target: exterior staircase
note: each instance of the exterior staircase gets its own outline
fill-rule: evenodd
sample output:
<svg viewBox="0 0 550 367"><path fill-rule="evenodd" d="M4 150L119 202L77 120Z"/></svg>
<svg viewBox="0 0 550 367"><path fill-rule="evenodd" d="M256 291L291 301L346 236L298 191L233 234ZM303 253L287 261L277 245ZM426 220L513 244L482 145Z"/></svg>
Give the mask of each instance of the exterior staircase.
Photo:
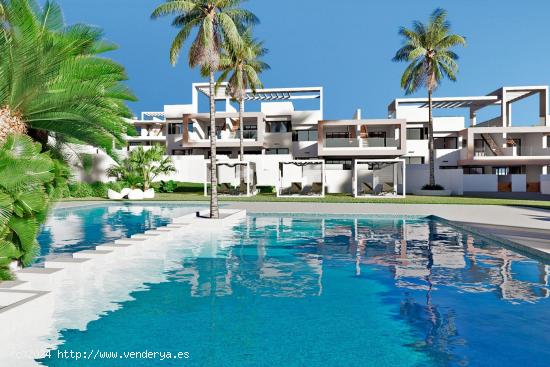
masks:
<svg viewBox="0 0 550 367"><path fill-rule="evenodd" d="M486 134L481 134L481 136L486 145L489 147L494 156L499 156L503 155L503 154L502 150L494 140L490 134L484 133Z"/></svg>

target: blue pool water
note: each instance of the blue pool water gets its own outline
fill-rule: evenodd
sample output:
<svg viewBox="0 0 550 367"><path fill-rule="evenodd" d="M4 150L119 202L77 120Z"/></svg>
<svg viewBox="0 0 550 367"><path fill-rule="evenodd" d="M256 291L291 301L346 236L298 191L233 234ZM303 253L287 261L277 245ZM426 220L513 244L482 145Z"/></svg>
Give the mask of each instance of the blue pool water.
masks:
<svg viewBox="0 0 550 367"><path fill-rule="evenodd" d="M550 310L549 265L479 239L440 222L426 219L392 219L252 216L216 241L205 240L202 252L184 252L176 267L166 272L166 279L133 293L133 300L122 303L120 308L88 324L85 331L62 330L59 350L137 352L150 351L189 352L189 359L145 359L81 360L78 365L88 366L455 366L547 366L550 359ZM40 362L49 366L71 366L74 362L53 354Z"/></svg>
<svg viewBox="0 0 550 367"><path fill-rule="evenodd" d="M204 206L197 204L128 204L114 203L59 209L54 209L43 226L37 240L40 245L40 253L35 263L42 263L47 256L69 254L74 252L93 248L98 245L109 242L167 224L172 218L191 213L199 209L204 209Z"/></svg>

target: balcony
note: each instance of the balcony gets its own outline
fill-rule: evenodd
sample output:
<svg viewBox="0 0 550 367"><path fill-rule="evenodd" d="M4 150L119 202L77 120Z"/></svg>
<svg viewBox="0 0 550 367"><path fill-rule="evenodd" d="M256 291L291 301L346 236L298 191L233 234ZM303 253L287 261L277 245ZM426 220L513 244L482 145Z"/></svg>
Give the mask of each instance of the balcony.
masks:
<svg viewBox="0 0 550 367"><path fill-rule="evenodd" d="M369 148L387 148L398 149L400 141L393 138L357 138L353 139L349 138L324 138L324 148L358 148L362 149Z"/></svg>
<svg viewBox="0 0 550 367"><path fill-rule="evenodd" d="M405 120L386 119L388 120L358 120L320 121L319 126L319 137L318 152L319 156L382 157L390 157L404 154L406 141L405 138L406 131L405 124Z"/></svg>

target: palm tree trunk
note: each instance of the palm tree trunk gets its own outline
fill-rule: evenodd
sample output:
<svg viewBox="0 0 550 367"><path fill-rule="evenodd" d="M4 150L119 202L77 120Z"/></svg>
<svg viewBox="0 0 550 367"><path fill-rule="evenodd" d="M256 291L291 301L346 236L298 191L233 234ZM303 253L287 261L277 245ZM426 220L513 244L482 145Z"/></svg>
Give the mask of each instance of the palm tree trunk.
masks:
<svg viewBox="0 0 550 367"><path fill-rule="evenodd" d="M8 106L3 106L5 107L0 108L0 142L4 141L8 135L13 134L27 134L27 127L22 118L18 113L14 113Z"/></svg>
<svg viewBox="0 0 550 367"><path fill-rule="evenodd" d="M244 98L239 99L239 117L240 139L240 154L239 158L242 163L244 160L244 129L243 125L244 121L243 117L244 111ZM242 164L240 167L240 179L241 185L245 183L245 168Z"/></svg>
<svg viewBox="0 0 550 367"><path fill-rule="evenodd" d="M211 68L210 73L210 84L209 88L210 108L210 133L211 167L210 171L211 177L210 213L210 218L219 219L219 212L217 190L218 179L217 181L216 137L215 105L215 85L214 72Z"/></svg>
<svg viewBox="0 0 550 367"><path fill-rule="evenodd" d="M35 141L40 143L42 147L42 152L46 151L48 147L48 140L49 136L47 131L30 128L28 130L28 135Z"/></svg>
<svg viewBox="0 0 550 367"><path fill-rule="evenodd" d="M434 145L433 124L432 101L432 92L431 87L428 91L429 116L428 127L428 134L429 162L429 185L433 188L435 185L435 173L434 150Z"/></svg>

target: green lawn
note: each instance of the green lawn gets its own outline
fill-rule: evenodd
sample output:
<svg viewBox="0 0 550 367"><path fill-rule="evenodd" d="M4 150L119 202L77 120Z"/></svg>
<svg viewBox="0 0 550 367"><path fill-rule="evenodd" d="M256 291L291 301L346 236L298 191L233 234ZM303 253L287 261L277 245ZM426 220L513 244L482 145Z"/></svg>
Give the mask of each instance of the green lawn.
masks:
<svg viewBox="0 0 550 367"><path fill-rule="evenodd" d="M309 202L332 203L378 203L401 204L451 204L474 205L495 205L518 206L526 206L546 209L550 209L550 201L507 199L487 198L465 197L440 197L418 196L410 195L403 199L381 198L354 198L345 194L330 194L323 198L278 198L273 194L259 194L253 197L220 197L220 201L267 202ZM165 193L157 193L155 199L159 201L208 201L208 198L203 196L202 192L189 192ZM91 197L93 198L64 199L64 201L99 200L104 200L106 199Z"/></svg>

